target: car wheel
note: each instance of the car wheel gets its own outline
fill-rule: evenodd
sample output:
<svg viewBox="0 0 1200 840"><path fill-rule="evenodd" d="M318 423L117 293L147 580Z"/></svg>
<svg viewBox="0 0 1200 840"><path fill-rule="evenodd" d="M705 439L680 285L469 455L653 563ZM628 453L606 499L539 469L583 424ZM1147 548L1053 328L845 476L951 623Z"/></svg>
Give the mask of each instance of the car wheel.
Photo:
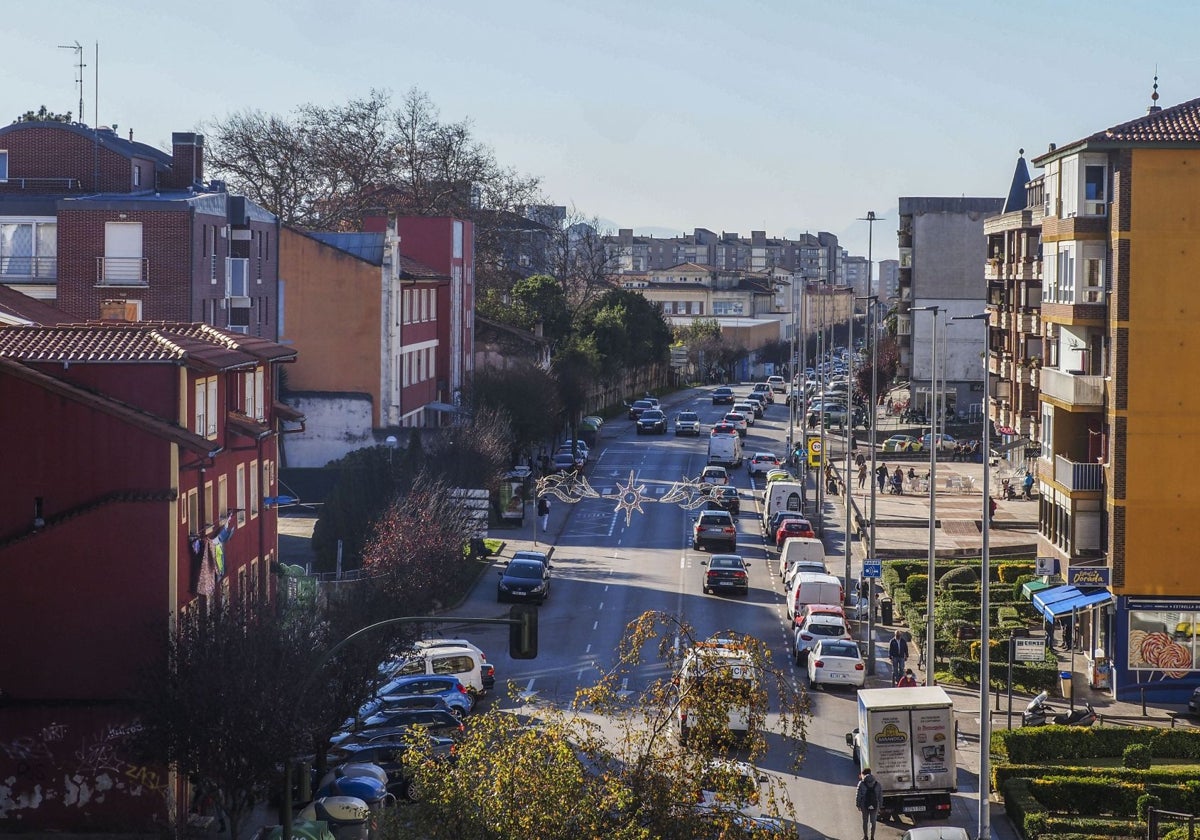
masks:
<svg viewBox="0 0 1200 840"><path fill-rule="evenodd" d="M451 706L449 709L452 714L461 721L465 716L466 713L464 709L459 706Z"/></svg>
<svg viewBox="0 0 1200 840"><path fill-rule="evenodd" d="M402 790L402 794L405 799L412 801L418 801L420 798L420 789L416 779L409 779L404 782Z"/></svg>
<svg viewBox="0 0 1200 840"><path fill-rule="evenodd" d="M700 550L700 546L698 542L694 540L692 544L693 551L694 550L698 551Z"/></svg>
<svg viewBox="0 0 1200 840"><path fill-rule="evenodd" d="M818 685L818 681L815 678L815 676L810 676L809 684L811 689L816 689Z"/></svg>
<svg viewBox="0 0 1200 840"><path fill-rule="evenodd" d="M709 594L709 589L706 585L702 584L702 594Z"/></svg>

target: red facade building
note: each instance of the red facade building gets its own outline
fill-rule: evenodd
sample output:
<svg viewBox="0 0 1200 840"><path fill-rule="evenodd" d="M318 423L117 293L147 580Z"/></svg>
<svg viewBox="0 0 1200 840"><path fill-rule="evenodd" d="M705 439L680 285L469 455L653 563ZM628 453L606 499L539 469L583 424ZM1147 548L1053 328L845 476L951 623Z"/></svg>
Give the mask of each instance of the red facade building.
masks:
<svg viewBox="0 0 1200 840"><path fill-rule="evenodd" d="M192 133L174 133L171 153L118 136L112 129L57 122L19 122L0 128L0 283L55 304L78 320L108 319L203 322L229 331L276 339L278 219L246 198L229 194L222 183L204 181L204 136Z"/></svg>
<svg viewBox="0 0 1200 840"><path fill-rule="evenodd" d="M136 818L163 814L169 782L164 770L139 766L123 742L136 722L129 707L140 669L156 651L170 622L230 598L260 609L273 609L277 540L276 511L266 503L277 494L278 440L289 420L301 419L275 399L280 364L294 360L295 351L271 341L219 330L202 323L98 323L0 326L0 439L6 440L0 501L0 632L10 643L0 662L0 743L21 748L0 750L0 824L56 829L126 827Z"/></svg>

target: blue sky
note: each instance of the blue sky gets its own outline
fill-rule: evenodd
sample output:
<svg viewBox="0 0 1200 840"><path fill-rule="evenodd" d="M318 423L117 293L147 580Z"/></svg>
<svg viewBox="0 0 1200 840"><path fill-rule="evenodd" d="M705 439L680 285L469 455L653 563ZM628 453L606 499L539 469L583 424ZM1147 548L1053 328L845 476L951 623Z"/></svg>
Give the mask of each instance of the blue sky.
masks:
<svg viewBox="0 0 1200 840"><path fill-rule="evenodd" d="M854 220L872 209L889 220L875 229L875 259L895 256L894 222L898 196L1003 196L1020 147L1030 156L1145 113L1156 65L1164 107L1200 96L1200 4L1189 2L926 2L717 0L564 0L339 2L220 0L187 6L146 0L55 0L11 5L0 22L0 122L44 104L53 110L78 112L73 53L57 45L85 45L85 119L94 125L94 44L99 43L99 122L166 149L171 134L242 109L286 113L306 101L331 106L381 87L400 99L412 86L427 92L446 120L471 119L477 138L492 145L500 162L541 178L548 198L621 227L748 232L760 228L775 236L822 230L836 232L852 252L866 253L866 224Z"/></svg>

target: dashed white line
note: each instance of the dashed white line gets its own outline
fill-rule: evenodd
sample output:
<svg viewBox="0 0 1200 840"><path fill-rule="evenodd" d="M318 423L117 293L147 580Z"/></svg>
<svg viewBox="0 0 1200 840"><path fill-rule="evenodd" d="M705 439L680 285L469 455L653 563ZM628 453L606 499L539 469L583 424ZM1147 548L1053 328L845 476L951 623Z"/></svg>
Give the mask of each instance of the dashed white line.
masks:
<svg viewBox="0 0 1200 840"><path fill-rule="evenodd" d="M604 602L600 601L598 606L598 610L602 610L604 606Z"/></svg>
<svg viewBox="0 0 1200 840"><path fill-rule="evenodd" d="M590 643L586 646L585 651L585 653L590 653L591 648L591 644Z"/></svg>
<svg viewBox="0 0 1200 840"><path fill-rule="evenodd" d="M598 627L598 621L597 621L593 623L593 628L592 626L593 631L597 629Z"/></svg>

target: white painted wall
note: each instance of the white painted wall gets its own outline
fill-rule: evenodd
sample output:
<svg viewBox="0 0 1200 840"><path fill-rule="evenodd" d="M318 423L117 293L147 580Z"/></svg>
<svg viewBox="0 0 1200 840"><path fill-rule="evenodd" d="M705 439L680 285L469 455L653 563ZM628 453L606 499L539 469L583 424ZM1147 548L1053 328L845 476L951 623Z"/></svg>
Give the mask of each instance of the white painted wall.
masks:
<svg viewBox="0 0 1200 840"><path fill-rule="evenodd" d="M354 450L377 444L372 427L372 402L368 396L359 394L300 394L288 396L286 403L306 416L304 433L282 435L281 446L284 452L284 464L289 467L322 467Z"/></svg>

